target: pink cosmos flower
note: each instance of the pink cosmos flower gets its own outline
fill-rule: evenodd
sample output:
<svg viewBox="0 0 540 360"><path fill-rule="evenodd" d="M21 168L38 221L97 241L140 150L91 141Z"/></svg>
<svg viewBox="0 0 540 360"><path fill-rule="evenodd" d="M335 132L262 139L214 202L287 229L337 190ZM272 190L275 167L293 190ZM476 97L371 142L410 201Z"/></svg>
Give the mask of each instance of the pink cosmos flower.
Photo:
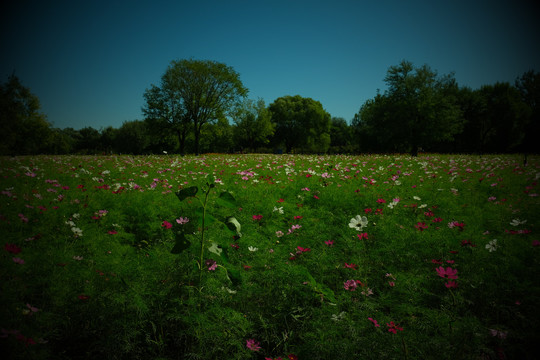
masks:
<svg viewBox="0 0 540 360"><path fill-rule="evenodd" d="M452 279L456 279L458 278L457 273L458 272L457 269L452 269L451 267L447 267L446 269L441 266L441 267L435 269L440 277L445 278Z"/></svg>
<svg viewBox="0 0 540 360"><path fill-rule="evenodd" d="M367 319L373 323L375 327L380 327L380 324L379 326L378 321L370 317Z"/></svg>
<svg viewBox="0 0 540 360"><path fill-rule="evenodd" d="M216 261L212 259L208 259L209 260L206 260L205 264L207 267L209 272L210 271L215 271L217 267L217 265Z"/></svg>
<svg viewBox="0 0 540 360"><path fill-rule="evenodd" d="M180 218L176 219L176 222L181 225L185 224L189 222L189 218L185 217L178 217Z"/></svg>
<svg viewBox="0 0 540 360"><path fill-rule="evenodd" d="M355 291L358 285L358 283L354 280L348 280L344 282L344 289L347 290L351 291Z"/></svg>
<svg viewBox="0 0 540 360"><path fill-rule="evenodd" d="M259 345L261 344L253 339L248 339L246 342L246 347L251 350L254 351L258 351L262 348Z"/></svg>
<svg viewBox="0 0 540 360"><path fill-rule="evenodd" d="M326 239L325 244L330 247L334 245L334 240L327 240Z"/></svg>

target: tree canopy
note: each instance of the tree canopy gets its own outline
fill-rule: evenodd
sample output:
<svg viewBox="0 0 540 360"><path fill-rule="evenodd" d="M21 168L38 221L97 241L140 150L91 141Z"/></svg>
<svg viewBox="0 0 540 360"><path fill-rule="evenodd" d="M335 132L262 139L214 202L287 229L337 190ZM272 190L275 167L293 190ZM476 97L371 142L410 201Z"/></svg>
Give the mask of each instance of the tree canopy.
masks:
<svg viewBox="0 0 540 360"><path fill-rule="evenodd" d="M237 72L231 67L219 62L204 60L176 60L171 63L162 77L160 88L154 85L145 92L146 105L142 110L150 122L158 120L163 124L176 131L179 135L180 146L184 147L185 133L188 126L192 126L195 140L195 153L199 154L199 146L201 130L205 124L215 122L222 118L232 114L243 97L247 95L248 90L243 85Z"/></svg>
<svg viewBox="0 0 540 360"><path fill-rule="evenodd" d="M298 153L330 153L409 152L414 155L421 149L430 152L461 152L465 153L502 152L538 153L537 139L540 135L540 73L527 71L512 84L505 82L485 85L477 89L459 87L452 74L440 76L427 65L416 67L407 60L389 68L384 79L388 88L364 102L350 124L343 118L332 118L319 101L298 95L279 97L267 106L263 99L254 100L246 98L247 90L240 81L239 74L224 64L211 61L189 60L177 60L170 63L158 85L151 85L144 93L145 104L142 109L144 120L123 121L122 126L97 129L87 126L78 130L69 127L64 129L53 128L41 111L39 99L12 74L0 87L0 155L17 155L47 153L56 154L76 153L85 154L110 153L128 153L133 154L164 153L236 152L241 151L266 152L280 150Z"/></svg>
<svg viewBox="0 0 540 360"><path fill-rule="evenodd" d="M371 135L381 139L383 147L392 151L409 152L416 156L420 147L429 149L434 144L453 141L455 136L462 130L463 118L456 98L458 87L452 75L440 77L426 65L416 68L409 61L403 61L399 65L390 67L385 78L388 88L384 95L379 94L372 100L367 101L361 108L360 117L363 124Z"/></svg>
<svg viewBox="0 0 540 360"><path fill-rule="evenodd" d="M46 117L41 111L41 107L38 97L31 92L29 88L25 87L15 75L11 75L6 83L0 86L0 126L2 130L0 133L0 154L36 154L42 152L49 152L53 135Z"/></svg>
<svg viewBox="0 0 540 360"><path fill-rule="evenodd" d="M330 145L330 139L331 117L329 113L325 111L321 103L310 98L305 98L297 95L295 96L286 96L276 99L269 107L272 119L276 126L275 134L274 138L276 143L283 143L288 153L294 148L302 151L326 153Z"/></svg>

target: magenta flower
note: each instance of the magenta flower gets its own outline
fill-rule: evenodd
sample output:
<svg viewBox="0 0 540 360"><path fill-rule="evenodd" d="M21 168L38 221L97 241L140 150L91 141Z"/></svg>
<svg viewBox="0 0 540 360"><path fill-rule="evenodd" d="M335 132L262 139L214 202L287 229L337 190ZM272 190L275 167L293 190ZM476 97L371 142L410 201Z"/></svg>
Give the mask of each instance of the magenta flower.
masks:
<svg viewBox="0 0 540 360"><path fill-rule="evenodd" d="M378 321L370 317L367 319L373 323L375 327L380 327L380 324L379 326Z"/></svg>
<svg viewBox="0 0 540 360"><path fill-rule="evenodd" d="M5 247L5 250L13 254L17 254L21 252L22 251L21 248L14 244L6 243L4 249Z"/></svg>
<svg viewBox="0 0 540 360"><path fill-rule="evenodd" d="M457 273L458 272L457 269L452 269L451 267L447 267L446 269L441 266L441 267L435 269L440 277L445 278L452 279L456 279L458 278Z"/></svg>
<svg viewBox="0 0 540 360"><path fill-rule="evenodd" d="M262 348L259 345L261 344L253 339L248 339L246 342L246 347L251 350L254 351L258 351Z"/></svg>
<svg viewBox="0 0 540 360"><path fill-rule="evenodd" d="M172 228L172 224L171 223L167 221L163 221L161 226L167 229L171 229Z"/></svg>
<svg viewBox="0 0 540 360"><path fill-rule="evenodd" d="M360 240L364 239L368 239L368 233L359 233L361 234L357 234L357 235L359 239Z"/></svg>
<svg viewBox="0 0 540 360"><path fill-rule="evenodd" d="M397 334L397 331L403 331L403 328L398 325L400 324L394 324L394 322L392 321L389 323L387 323L388 329L388 331L392 333Z"/></svg>
<svg viewBox="0 0 540 360"><path fill-rule="evenodd" d="M312 250L309 248L304 248L300 246L297 247L298 251L303 252L308 252Z"/></svg>
<svg viewBox="0 0 540 360"><path fill-rule="evenodd" d="M206 260L205 264L207 267L209 272L210 271L215 271L217 267L217 265L216 261L212 259L208 259L209 260Z"/></svg>
<svg viewBox="0 0 540 360"><path fill-rule="evenodd" d="M422 231L428 228L428 224L427 226L425 222L418 222L416 226L415 224L415 227L417 230Z"/></svg>
<svg viewBox="0 0 540 360"><path fill-rule="evenodd" d="M458 286L457 282L456 282L452 280L445 283L445 286L450 289L451 288L457 288Z"/></svg>
<svg viewBox="0 0 540 360"><path fill-rule="evenodd" d="M263 215L254 215L252 216L253 220L257 221L261 221L263 217Z"/></svg>
<svg viewBox="0 0 540 360"><path fill-rule="evenodd" d="M347 268L355 270L357 269L357 265L353 263L347 264L349 263L345 263L344 266L344 268Z"/></svg>
<svg viewBox="0 0 540 360"><path fill-rule="evenodd" d="M326 239L325 244L330 247L334 245L334 240L327 240Z"/></svg>
<svg viewBox="0 0 540 360"><path fill-rule="evenodd" d="M25 263L26 262L22 259L18 257L15 257L11 259L16 263L21 265Z"/></svg>
<svg viewBox="0 0 540 360"><path fill-rule="evenodd" d="M344 289L347 290L351 291L355 291L358 285L357 281L353 280L348 280L344 282Z"/></svg>

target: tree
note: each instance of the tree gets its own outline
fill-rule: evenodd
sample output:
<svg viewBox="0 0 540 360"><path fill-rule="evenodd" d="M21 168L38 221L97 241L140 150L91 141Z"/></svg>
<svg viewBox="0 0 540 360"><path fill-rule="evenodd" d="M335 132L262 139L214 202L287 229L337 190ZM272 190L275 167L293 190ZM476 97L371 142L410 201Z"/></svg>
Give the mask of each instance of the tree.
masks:
<svg viewBox="0 0 540 360"><path fill-rule="evenodd" d="M366 102L359 113L370 133L386 145L385 150L390 146L398 151L409 151L413 156L417 155L420 147L435 150L443 142L451 142L456 134L461 132L463 122L461 112L456 99L458 87L452 74L440 77L426 65L416 68L409 61L402 61L399 65L390 67L385 78L388 88L383 95L378 94L374 100Z"/></svg>
<svg viewBox="0 0 540 360"><path fill-rule="evenodd" d="M240 106L234 119L235 124L234 129L234 138L237 146L242 149L249 149L254 150L261 146L268 144L274 132L274 125L271 120L271 116L270 112L266 106L264 100L260 99L256 102L250 99L245 99L241 106Z"/></svg>
<svg viewBox="0 0 540 360"><path fill-rule="evenodd" d="M116 146L118 151L122 153L135 154L142 154L146 149L149 144L149 138L147 134L147 127L145 121L135 120L133 121L125 121L117 131L117 139Z"/></svg>
<svg viewBox="0 0 540 360"><path fill-rule="evenodd" d="M350 150L351 140L351 130L345 119L340 117L332 117L331 121L331 125L330 134L331 142L330 146L332 150L337 153L342 153Z"/></svg>
<svg viewBox="0 0 540 360"><path fill-rule="evenodd" d="M506 82L483 86L478 90L483 102L479 119L479 126L480 130L479 137L480 151L499 152L516 151L524 140L527 121L530 115L530 109L522 99L518 89Z"/></svg>
<svg viewBox="0 0 540 360"><path fill-rule="evenodd" d="M179 147L179 152L184 155L187 134L190 128L190 120L186 114L182 99L179 94L164 76L160 87L153 85L145 91L144 96L146 103L142 110L150 133L159 137L168 135L172 132L177 135Z"/></svg>
<svg viewBox="0 0 540 360"><path fill-rule="evenodd" d="M389 87L387 93L394 110L394 116L391 120L394 129L402 134L403 140L408 146L412 155L417 155L420 145L427 148L441 142L453 140L454 135L459 133L462 128L462 118L456 97L458 87L452 75L440 77L427 64L415 69L409 61L403 61L397 66L390 66L385 81Z"/></svg>
<svg viewBox="0 0 540 360"><path fill-rule="evenodd" d="M522 150L527 153L538 152L538 147L537 143L540 136L540 73L531 70L525 73L519 78L516 81L515 85L521 95L522 100L527 104L530 109L530 114L526 122L524 129L525 134L522 146Z"/></svg>
<svg viewBox="0 0 540 360"><path fill-rule="evenodd" d="M273 121L276 125L274 141L277 144L281 143L285 145L286 152L290 152L294 147L304 151L313 152L326 153L330 145L330 137L331 117L329 113L324 110L321 103L310 98L306 98L297 95L277 98L269 107Z"/></svg>
<svg viewBox="0 0 540 360"><path fill-rule="evenodd" d="M199 154L199 146L201 130L205 124L214 122L231 114L240 101L248 92L240 80L239 75L233 68L214 61L190 60L176 60L171 63L162 77L160 88L154 86L144 94L148 104L143 110L147 117L167 119L170 124L183 125L190 123L193 129L195 141L195 153Z"/></svg>
<svg viewBox="0 0 540 360"><path fill-rule="evenodd" d="M77 151L85 154L94 153L98 152L100 148L100 134L98 130L91 127L84 127L78 131L80 136L77 143L76 147Z"/></svg>
<svg viewBox="0 0 540 360"><path fill-rule="evenodd" d="M20 81L15 75L11 75L6 83L0 86L0 126L2 130L0 136L0 154L36 154L44 151L49 147L53 137L51 127L44 114L40 112L40 103L38 97L31 93L29 88L23 86Z"/></svg>

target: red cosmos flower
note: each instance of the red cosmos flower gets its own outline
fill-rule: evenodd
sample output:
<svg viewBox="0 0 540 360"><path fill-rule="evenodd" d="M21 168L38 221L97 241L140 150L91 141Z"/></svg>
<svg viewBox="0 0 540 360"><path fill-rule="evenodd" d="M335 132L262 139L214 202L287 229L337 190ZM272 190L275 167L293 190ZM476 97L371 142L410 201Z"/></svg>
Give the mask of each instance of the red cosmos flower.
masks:
<svg viewBox="0 0 540 360"><path fill-rule="evenodd" d="M470 240L462 240L461 242L461 246L467 246L476 247L475 243L474 245Z"/></svg>
<svg viewBox="0 0 540 360"><path fill-rule="evenodd" d="M445 286L448 288L457 288L458 286L457 282L456 282L452 280L445 283Z"/></svg>
<svg viewBox="0 0 540 360"><path fill-rule="evenodd" d="M252 216L253 220L258 221L262 220L263 216L261 215L254 215Z"/></svg>
<svg viewBox="0 0 540 360"><path fill-rule="evenodd" d="M357 265L353 263L347 264L349 263L345 263L344 266L344 268L354 269L355 270L357 269Z"/></svg>
<svg viewBox="0 0 540 360"><path fill-rule="evenodd" d="M297 249L301 252L308 252L312 250L309 248L304 248L300 246L298 246Z"/></svg>
<svg viewBox="0 0 540 360"><path fill-rule="evenodd" d="M12 244L6 243L4 249L5 247L5 250L13 254L17 254L21 252L22 251L21 248L14 244Z"/></svg>

